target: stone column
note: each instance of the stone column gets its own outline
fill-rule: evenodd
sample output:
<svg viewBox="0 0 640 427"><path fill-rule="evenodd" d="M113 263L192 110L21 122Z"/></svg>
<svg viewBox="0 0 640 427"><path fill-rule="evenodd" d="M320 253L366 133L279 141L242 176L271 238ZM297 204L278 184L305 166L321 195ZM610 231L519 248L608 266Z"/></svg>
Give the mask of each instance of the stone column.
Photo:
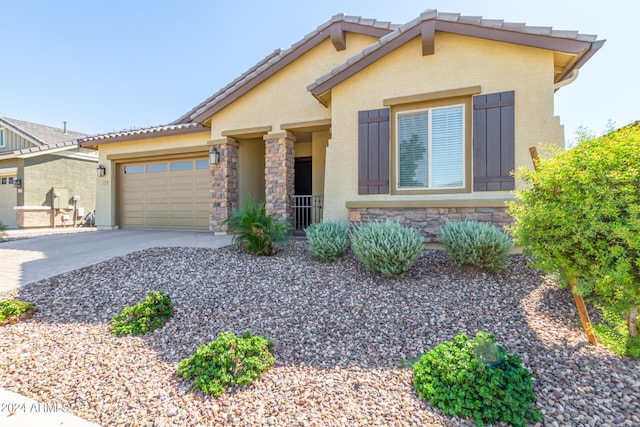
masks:
<svg viewBox="0 0 640 427"><path fill-rule="evenodd" d="M216 147L220 154L218 164L210 164L211 175L210 186L210 230L218 234L226 234L227 226L223 223L238 207L238 143L234 139L226 137L220 140L209 141L210 152Z"/></svg>
<svg viewBox="0 0 640 427"><path fill-rule="evenodd" d="M285 132L277 134L268 134L263 136L265 143L265 193L266 209L268 213L273 214L282 219L289 219L291 215L290 206L290 196L294 194L294 170L295 162L294 147L295 137L289 132Z"/></svg>

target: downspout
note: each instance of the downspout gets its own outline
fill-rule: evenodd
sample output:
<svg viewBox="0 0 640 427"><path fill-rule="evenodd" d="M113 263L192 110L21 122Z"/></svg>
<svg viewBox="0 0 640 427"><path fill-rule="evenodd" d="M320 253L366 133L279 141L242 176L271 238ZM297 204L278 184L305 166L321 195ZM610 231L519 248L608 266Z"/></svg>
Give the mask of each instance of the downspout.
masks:
<svg viewBox="0 0 640 427"><path fill-rule="evenodd" d="M579 72L579 70L574 68L566 78L554 84L554 92L560 89L560 88L570 84L576 80L578 76Z"/></svg>

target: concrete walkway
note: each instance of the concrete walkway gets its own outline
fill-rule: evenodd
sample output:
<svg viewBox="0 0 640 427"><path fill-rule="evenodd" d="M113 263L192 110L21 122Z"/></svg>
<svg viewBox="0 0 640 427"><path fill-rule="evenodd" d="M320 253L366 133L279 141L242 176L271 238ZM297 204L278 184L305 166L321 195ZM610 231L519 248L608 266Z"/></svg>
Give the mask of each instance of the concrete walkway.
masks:
<svg viewBox="0 0 640 427"><path fill-rule="evenodd" d="M191 247L218 248L231 244L231 236L215 236L210 232L174 231L123 230L100 231L80 229L57 230L15 230L6 232L8 237L16 240L0 242L0 292L18 288L27 284L143 249L155 247ZM43 404L10 391L0 388L0 426L43 427L55 426L76 427L100 427L95 424L65 412L64 402Z"/></svg>
<svg viewBox="0 0 640 427"><path fill-rule="evenodd" d="M184 231L126 230L118 230L83 232L72 233L68 232L20 239L27 236L27 229L22 235L18 231L8 232L9 237L19 239L0 243L0 292L21 287L27 284L130 253L139 250L155 247L193 247L218 248L230 244L232 236L216 236L208 232Z"/></svg>
<svg viewBox="0 0 640 427"><path fill-rule="evenodd" d="M0 425L4 427L52 427L56 426L73 427L100 427L99 425L85 420L65 412L66 409L63 404L56 403L44 404L15 393L0 388Z"/></svg>

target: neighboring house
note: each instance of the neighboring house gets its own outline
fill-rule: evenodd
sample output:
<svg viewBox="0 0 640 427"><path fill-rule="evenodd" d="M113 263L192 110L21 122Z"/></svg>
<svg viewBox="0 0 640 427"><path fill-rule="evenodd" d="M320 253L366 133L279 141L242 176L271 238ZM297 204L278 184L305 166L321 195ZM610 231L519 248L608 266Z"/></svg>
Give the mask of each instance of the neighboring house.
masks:
<svg viewBox="0 0 640 427"><path fill-rule="evenodd" d="M75 139L87 136L80 133L15 119L0 117L0 222L10 228L73 226L81 223L86 215L95 209L95 193L97 154L95 150L78 147Z"/></svg>
<svg viewBox="0 0 640 427"><path fill-rule="evenodd" d="M266 200L268 210L283 217L293 216L298 228L320 219L340 219L355 222L392 218L420 229L427 241L437 239L437 229L448 220L474 219L504 225L511 222L504 205L517 185L511 171L521 166L531 166L528 148L543 142L564 145L564 130L554 112L554 92L575 79L579 68L604 44L594 36L429 10L403 26L369 19L337 15L285 51L278 50L170 125L85 138L80 145L99 149L101 163L107 167L107 175L99 180L97 225L102 228L133 227L201 228L224 233L224 221L235 210L244 206L249 197ZM211 152L218 160L205 165Z"/></svg>

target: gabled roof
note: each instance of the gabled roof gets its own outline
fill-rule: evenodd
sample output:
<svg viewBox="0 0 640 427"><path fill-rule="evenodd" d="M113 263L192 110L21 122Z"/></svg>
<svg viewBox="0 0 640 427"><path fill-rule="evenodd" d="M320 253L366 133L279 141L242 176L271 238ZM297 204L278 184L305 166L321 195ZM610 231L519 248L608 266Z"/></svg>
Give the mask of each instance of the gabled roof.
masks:
<svg viewBox="0 0 640 427"><path fill-rule="evenodd" d="M76 141L74 140L58 143L31 147L18 150L2 152L0 154L0 160L15 158L21 158L37 156L49 154L76 149L78 148Z"/></svg>
<svg viewBox="0 0 640 427"><path fill-rule="evenodd" d="M30 141L36 146L57 146L57 144L65 144L71 142L76 139L86 136L86 134L62 129L36 123L4 117L0 117L0 125L7 128ZM72 145L76 144L73 141Z"/></svg>
<svg viewBox="0 0 640 427"><path fill-rule="evenodd" d="M345 50L345 45L344 31L374 36L380 38L398 28L397 24L354 16L346 16L339 13L323 24L286 50L276 50L236 79L178 119L173 124L192 122L197 122L201 123L240 97L326 39L331 38L336 50Z"/></svg>
<svg viewBox="0 0 640 427"><path fill-rule="evenodd" d="M119 131L103 134L88 136L78 139L79 146L88 147L108 143L139 139L176 135L201 132L210 130L209 129L197 123L182 123L180 124L174 124L127 130Z"/></svg>
<svg viewBox="0 0 640 427"><path fill-rule="evenodd" d="M555 77L556 83L563 80L583 64L604 44L604 40L597 40L597 36L570 31L554 30L550 27L528 26L523 23L513 23L473 16L465 16L455 13L442 13L435 10L427 10L417 18L401 26L323 76L306 88L319 99L321 95L395 49L418 36L422 37L423 55L434 54L434 31L440 31L552 50L576 55Z"/></svg>

